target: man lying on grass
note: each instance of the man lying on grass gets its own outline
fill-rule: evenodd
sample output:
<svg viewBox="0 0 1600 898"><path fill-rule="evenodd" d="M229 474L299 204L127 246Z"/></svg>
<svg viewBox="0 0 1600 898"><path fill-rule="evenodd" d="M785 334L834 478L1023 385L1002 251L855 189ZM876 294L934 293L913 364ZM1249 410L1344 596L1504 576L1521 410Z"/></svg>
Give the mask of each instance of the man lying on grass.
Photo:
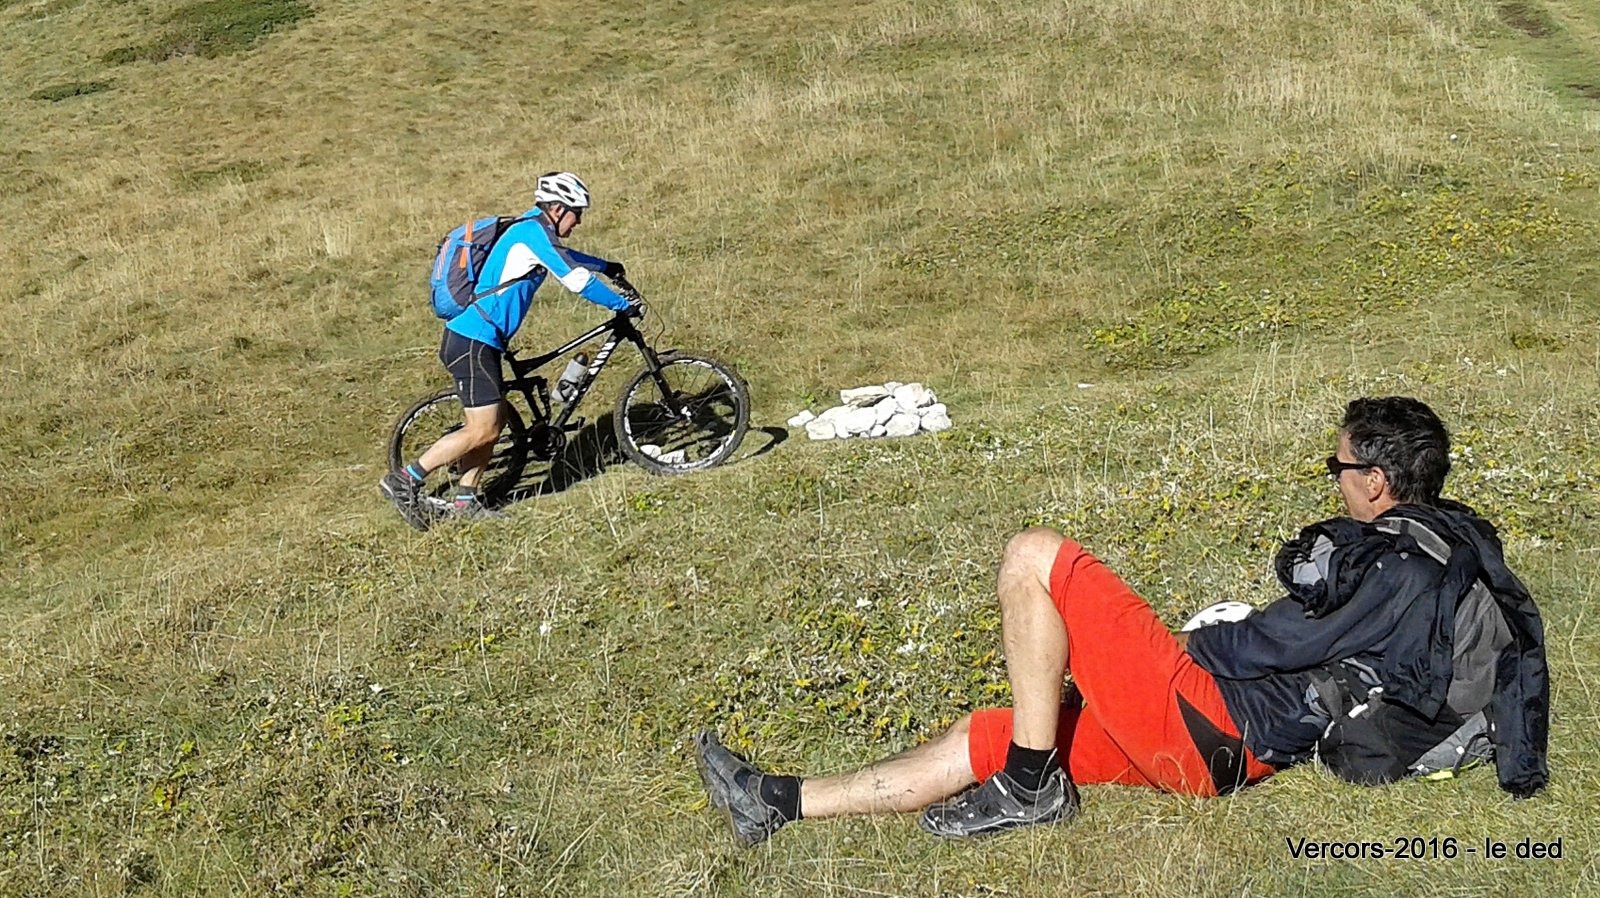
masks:
<svg viewBox="0 0 1600 898"><path fill-rule="evenodd" d="M1279 551L1275 569L1288 594L1256 615L1174 636L1147 604L1083 546L1049 529L1028 529L1007 543L997 576L1004 648L1015 707L978 711L923 745L855 772L823 778L769 775L728 749L709 730L695 737L699 770L713 805L725 812L737 841L749 847L797 819L922 809L921 826L939 836L967 837L1073 817L1080 803L1076 785L1118 783L1204 796L1224 795L1315 756L1345 779L1372 784L1420 774L1447 775L1469 762L1493 758L1504 790L1528 798L1545 785L1548 688L1540 617L1525 588L1505 565L1495 530L1465 506L1439 498L1450 463L1448 433L1434 411L1413 398L1358 399L1347 406L1335 454L1325 461L1349 515L1309 526Z"/></svg>

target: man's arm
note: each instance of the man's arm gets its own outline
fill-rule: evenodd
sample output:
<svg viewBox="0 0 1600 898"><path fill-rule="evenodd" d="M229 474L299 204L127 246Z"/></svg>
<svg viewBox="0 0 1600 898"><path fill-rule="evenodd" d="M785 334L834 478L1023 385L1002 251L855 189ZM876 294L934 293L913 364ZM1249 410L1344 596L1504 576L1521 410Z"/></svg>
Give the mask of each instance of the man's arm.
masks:
<svg viewBox="0 0 1600 898"><path fill-rule="evenodd" d="M1321 618L1306 618L1301 603L1284 598L1244 620L1205 627L1185 635L1179 642L1211 674L1236 679L1250 679L1270 674L1303 670L1352 656L1379 643L1418 598L1437 585L1443 570L1434 562L1416 553L1405 559L1391 553L1376 561L1347 604Z"/></svg>
<svg viewBox="0 0 1600 898"><path fill-rule="evenodd" d="M570 247L562 246L569 259L577 265L587 268L598 273L604 274L621 267L621 263L615 262L579 251Z"/></svg>
<svg viewBox="0 0 1600 898"><path fill-rule="evenodd" d="M600 259L573 251L551 241L545 227L534 226L530 244L540 263L568 290L598 305L614 311L621 311L630 307L630 302L603 282L595 278L590 268L585 266L581 260L610 264Z"/></svg>

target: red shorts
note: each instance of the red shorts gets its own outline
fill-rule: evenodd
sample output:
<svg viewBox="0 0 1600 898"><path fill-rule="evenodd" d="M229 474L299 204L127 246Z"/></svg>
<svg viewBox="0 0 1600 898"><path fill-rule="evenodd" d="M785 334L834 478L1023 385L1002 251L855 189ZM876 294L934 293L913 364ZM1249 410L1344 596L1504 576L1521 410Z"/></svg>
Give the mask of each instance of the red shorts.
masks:
<svg viewBox="0 0 1600 898"><path fill-rule="evenodd" d="M1214 679L1184 651L1150 606L1107 567L1070 538L1063 542L1050 573L1050 593L1067 629L1069 668L1076 690L1062 706L1056 741L1070 777L1077 784L1113 783L1153 787L1185 794L1212 796L1264 778L1276 771L1245 750ZM969 736L969 758L975 775L981 782L1003 767L1012 734L1011 709L988 709L973 714Z"/></svg>

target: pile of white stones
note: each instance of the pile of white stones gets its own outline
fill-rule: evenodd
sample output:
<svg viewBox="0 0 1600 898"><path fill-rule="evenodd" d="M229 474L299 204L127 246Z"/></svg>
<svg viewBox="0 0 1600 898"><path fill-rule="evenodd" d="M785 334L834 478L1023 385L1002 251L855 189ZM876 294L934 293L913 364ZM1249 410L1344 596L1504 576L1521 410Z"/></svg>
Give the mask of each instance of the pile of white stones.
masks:
<svg viewBox="0 0 1600 898"><path fill-rule="evenodd" d="M912 436L920 432L936 433L952 427L946 406L938 402L933 392L921 383L887 383L840 391L841 405L826 410L819 415L804 410L786 422L791 427L805 429L809 438L815 440Z"/></svg>

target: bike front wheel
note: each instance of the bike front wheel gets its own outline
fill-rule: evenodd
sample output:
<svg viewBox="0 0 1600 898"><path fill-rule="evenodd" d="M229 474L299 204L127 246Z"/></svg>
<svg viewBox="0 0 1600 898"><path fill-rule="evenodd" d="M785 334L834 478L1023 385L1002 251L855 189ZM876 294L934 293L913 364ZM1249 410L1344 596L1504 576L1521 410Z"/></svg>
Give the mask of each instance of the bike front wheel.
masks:
<svg viewBox="0 0 1600 898"><path fill-rule="evenodd" d="M391 434L388 448L390 470L396 471L417 458L434 443L464 426L463 407L455 390L447 389L418 400L399 418ZM530 442L525 425L514 407L505 402L504 411L506 422L495 445L493 454L478 482L480 501L489 506L501 504L518 484L528 459ZM447 511L464 470L452 463L430 476L423 489L422 499L436 511Z"/></svg>
<svg viewBox="0 0 1600 898"><path fill-rule="evenodd" d="M662 475L682 474L714 467L729 458L738 447L748 427L750 402L747 386L729 365L712 359L670 352L659 355L659 370L642 369L624 389L615 413L615 430L620 448L628 459L652 473Z"/></svg>

